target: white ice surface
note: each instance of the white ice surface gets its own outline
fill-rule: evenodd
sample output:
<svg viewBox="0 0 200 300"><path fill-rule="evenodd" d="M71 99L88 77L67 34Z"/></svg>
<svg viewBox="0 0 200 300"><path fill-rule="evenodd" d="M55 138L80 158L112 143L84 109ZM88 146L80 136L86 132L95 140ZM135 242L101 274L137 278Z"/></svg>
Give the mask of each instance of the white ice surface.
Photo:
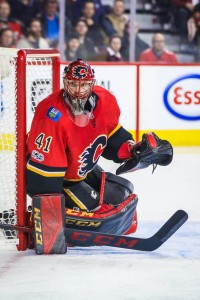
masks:
<svg viewBox="0 0 200 300"><path fill-rule="evenodd" d="M200 197L199 193L200 155L200 148L176 148L173 163L167 167L158 167L153 176L150 169L142 170L124 176L134 182L135 192L139 197L138 212L139 225L136 236L141 237L148 237L155 233L164 222L178 209L185 209L189 215L189 220L163 245L156 251L149 253L107 247L75 248L68 248L67 255L56 255L36 256L33 250L18 252L14 249L0 249L0 300L58 300L67 299L88 300L93 299L102 300L149 300L200 300ZM106 171L115 171L116 167L113 163L102 160L100 162Z"/></svg>

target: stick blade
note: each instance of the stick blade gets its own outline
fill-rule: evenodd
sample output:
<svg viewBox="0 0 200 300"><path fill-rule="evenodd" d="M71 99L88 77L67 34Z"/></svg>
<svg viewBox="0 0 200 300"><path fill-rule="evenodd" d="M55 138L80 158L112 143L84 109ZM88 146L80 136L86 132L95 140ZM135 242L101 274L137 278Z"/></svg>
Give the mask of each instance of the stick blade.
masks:
<svg viewBox="0 0 200 300"><path fill-rule="evenodd" d="M188 218L188 214L183 210L177 210L166 223L159 229L157 233L155 233L150 239L149 237L149 241L147 245L147 250L145 251L153 251L157 249L171 237L187 220Z"/></svg>
<svg viewBox="0 0 200 300"><path fill-rule="evenodd" d="M178 210L178 211L174 213L170 219L152 236L148 238L140 238L129 236L121 236L96 232L79 230L66 228L66 233L68 242L74 246L102 246L100 245L122 248L143 251L153 251L157 249L168 239L185 223L188 218L188 216L186 212L182 210Z"/></svg>

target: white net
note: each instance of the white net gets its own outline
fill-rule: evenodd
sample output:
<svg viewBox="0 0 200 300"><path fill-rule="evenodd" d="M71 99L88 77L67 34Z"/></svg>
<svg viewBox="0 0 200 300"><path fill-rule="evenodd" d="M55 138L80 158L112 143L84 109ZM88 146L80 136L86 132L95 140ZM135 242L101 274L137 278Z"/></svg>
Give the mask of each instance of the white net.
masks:
<svg viewBox="0 0 200 300"><path fill-rule="evenodd" d="M5 223L16 223L16 213L15 215L16 207L16 143L15 145L16 127L16 74L15 76L17 51L9 51L5 52L4 49L0 48L0 109L1 107L0 116L0 222ZM9 242L16 242L16 239L6 238L6 234L9 238L13 232L0 230L0 245ZM13 213L9 213L11 208Z"/></svg>
<svg viewBox="0 0 200 300"><path fill-rule="evenodd" d="M17 76L21 76L21 74L17 74L17 62L18 50L14 49L0 48L0 223L16 224L17 220L16 216L17 198L17 185L16 180L18 172L16 163L17 157L16 146L17 124L17 120L16 116L17 112L17 95L18 91L17 80ZM26 109L27 131L29 131L32 120L37 104L48 95L52 92L52 59L43 55L34 57L34 55L27 56L26 61ZM0 246L7 244L16 244L18 241L14 231L6 230L0 230ZM23 110L20 114L24 114Z"/></svg>
<svg viewBox="0 0 200 300"><path fill-rule="evenodd" d="M26 94L27 100L26 104L27 108L27 132L30 128L31 122L37 105L39 102L52 92L52 62L51 58L29 58L28 56L27 60L26 81Z"/></svg>

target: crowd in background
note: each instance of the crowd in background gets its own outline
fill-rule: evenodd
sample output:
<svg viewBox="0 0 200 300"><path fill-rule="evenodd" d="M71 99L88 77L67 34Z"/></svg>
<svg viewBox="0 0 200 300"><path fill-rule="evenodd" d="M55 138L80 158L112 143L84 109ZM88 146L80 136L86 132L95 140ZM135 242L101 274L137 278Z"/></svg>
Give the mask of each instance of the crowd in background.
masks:
<svg viewBox="0 0 200 300"><path fill-rule="evenodd" d="M130 31L130 14L126 10L124 0L112 0L108 4L104 4L103 0L66 0L66 13L64 22L65 26L65 60L71 61L79 57L85 60L92 61L129 61ZM59 0L0 0L0 47L47 49L45 48L57 48L59 40ZM200 0L154 0L144 1L144 7L156 10L164 5L169 8L168 13L173 16L174 25L178 32L180 37L180 43L184 42L193 43L199 48L200 7ZM135 19L135 61L158 62L165 62L178 63L177 55L165 48L165 36L163 32L158 32L153 35L151 45L139 36L139 25ZM163 18L166 18L168 14L164 14ZM198 55L195 61L199 61ZM164 22L161 17L160 23Z"/></svg>

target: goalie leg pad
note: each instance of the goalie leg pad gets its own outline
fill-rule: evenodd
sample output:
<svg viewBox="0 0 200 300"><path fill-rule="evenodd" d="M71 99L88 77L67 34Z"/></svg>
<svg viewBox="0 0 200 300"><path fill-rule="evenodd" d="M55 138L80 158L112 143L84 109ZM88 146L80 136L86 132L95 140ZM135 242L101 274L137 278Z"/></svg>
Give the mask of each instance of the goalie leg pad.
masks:
<svg viewBox="0 0 200 300"><path fill-rule="evenodd" d="M65 199L64 195L60 194L54 194L50 195L37 195L32 199L33 205L33 216L34 234L35 248L36 254L63 254L67 252L67 243L65 235L65 223L66 219L65 214Z"/></svg>

